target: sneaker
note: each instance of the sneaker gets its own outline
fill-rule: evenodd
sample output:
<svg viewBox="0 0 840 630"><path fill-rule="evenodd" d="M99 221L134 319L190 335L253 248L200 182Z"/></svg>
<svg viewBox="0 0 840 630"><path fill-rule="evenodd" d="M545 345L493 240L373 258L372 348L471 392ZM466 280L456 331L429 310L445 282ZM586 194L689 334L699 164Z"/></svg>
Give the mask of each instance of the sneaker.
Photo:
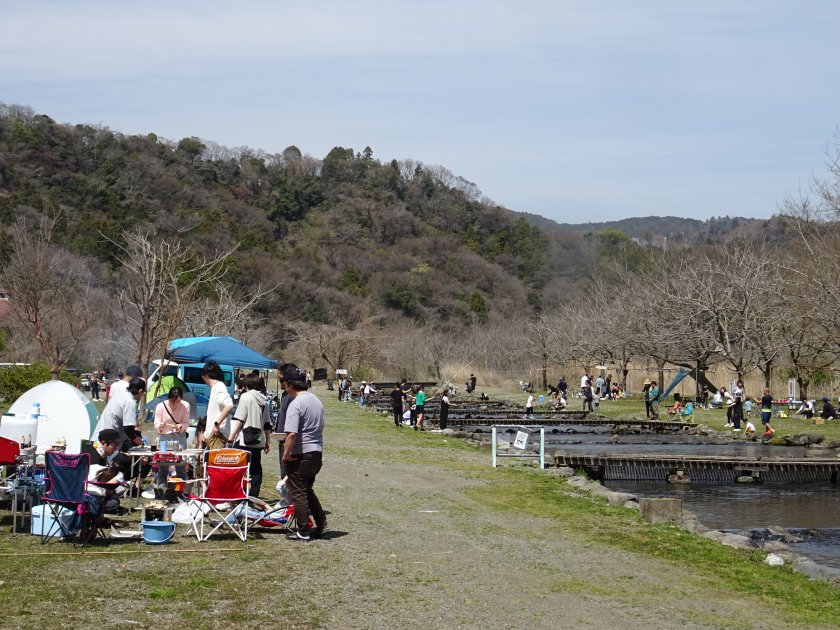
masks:
<svg viewBox="0 0 840 630"><path fill-rule="evenodd" d="M306 532L302 532L299 530L294 530L287 535L287 538L291 540L299 540L307 542L311 540L311 537L308 531Z"/></svg>
<svg viewBox="0 0 840 630"><path fill-rule="evenodd" d="M325 525L324 526L315 528L309 531L309 535L311 539L322 539L327 535L328 531Z"/></svg>

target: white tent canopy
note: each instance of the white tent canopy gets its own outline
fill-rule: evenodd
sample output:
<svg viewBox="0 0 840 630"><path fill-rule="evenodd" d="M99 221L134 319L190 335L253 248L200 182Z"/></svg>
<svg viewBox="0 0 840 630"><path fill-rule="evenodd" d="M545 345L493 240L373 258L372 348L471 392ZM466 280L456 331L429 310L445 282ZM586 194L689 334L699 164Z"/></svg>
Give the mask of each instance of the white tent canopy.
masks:
<svg viewBox="0 0 840 630"><path fill-rule="evenodd" d="M14 402L9 410L9 414L28 417L35 402L40 404L40 414L37 427L37 438L33 436L38 452L46 452L55 440L66 439L66 453L79 453L81 448L81 440L89 440L98 420L98 413L92 402L78 389L62 381L49 381L30 389Z"/></svg>

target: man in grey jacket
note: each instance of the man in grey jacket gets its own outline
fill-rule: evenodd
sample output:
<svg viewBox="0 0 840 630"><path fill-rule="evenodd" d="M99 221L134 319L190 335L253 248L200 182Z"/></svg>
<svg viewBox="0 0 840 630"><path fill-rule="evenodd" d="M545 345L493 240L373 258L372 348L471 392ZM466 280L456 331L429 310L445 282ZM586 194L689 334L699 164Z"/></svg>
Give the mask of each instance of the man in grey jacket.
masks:
<svg viewBox="0 0 840 630"><path fill-rule="evenodd" d="M228 441L230 445L236 444L250 453L250 478L251 482L250 495L258 498L260 492L263 474L261 460L262 452L268 453L270 449L270 434L271 426L267 399L260 390L260 379L259 375L250 374L244 377L243 382L246 391L240 396L239 403L235 412Z"/></svg>

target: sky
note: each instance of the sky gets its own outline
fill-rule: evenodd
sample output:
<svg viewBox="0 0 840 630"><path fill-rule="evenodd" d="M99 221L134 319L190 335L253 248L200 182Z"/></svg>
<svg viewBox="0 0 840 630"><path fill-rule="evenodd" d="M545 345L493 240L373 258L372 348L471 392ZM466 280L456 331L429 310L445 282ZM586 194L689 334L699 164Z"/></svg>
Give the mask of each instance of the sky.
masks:
<svg viewBox="0 0 840 630"><path fill-rule="evenodd" d="M840 53L840 4L830 1L532 0L528 2L485 0L373 0L296 2L256 0L245 2L147 0L141 3L103 1L45 2L0 0L0 102L29 106L59 122L97 124L125 134L153 133L172 140L193 136L231 147L247 146L276 154L292 144L320 159L333 147L371 148L380 161L410 159L444 167L478 186L485 196L510 209L538 214L560 222L610 221L635 216L679 216L703 219L713 216L770 217L786 197L808 189L812 176L825 177L825 152L840 126L840 82L835 79Z"/></svg>

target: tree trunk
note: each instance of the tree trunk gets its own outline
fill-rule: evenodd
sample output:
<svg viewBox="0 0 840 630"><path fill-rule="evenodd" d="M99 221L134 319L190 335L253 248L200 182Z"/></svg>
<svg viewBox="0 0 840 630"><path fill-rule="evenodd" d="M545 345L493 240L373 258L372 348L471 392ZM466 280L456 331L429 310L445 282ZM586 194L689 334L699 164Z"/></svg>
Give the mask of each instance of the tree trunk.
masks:
<svg viewBox="0 0 840 630"><path fill-rule="evenodd" d="M660 391L663 391L665 387L664 378L664 370L665 360L657 360L658 376L658 383Z"/></svg>
<svg viewBox="0 0 840 630"><path fill-rule="evenodd" d="M800 400L806 400L808 396L808 389L811 380L810 376L797 376L796 379L800 389Z"/></svg>
<svg viewBox="0 0 840 630"><path fill-rule="evenodd" d="M764 385L767 389L771 387L772 365L772 360L768 360L762 365L758 367L764 376Z"/></svg>
<svg viewBox="0 0 840 630"><path fill-rule="evenodd" d="M548 356L544 353L542 357L543 361L542 366L542 390L547 391L548 390L547 369L547 364Z"/></svg>

